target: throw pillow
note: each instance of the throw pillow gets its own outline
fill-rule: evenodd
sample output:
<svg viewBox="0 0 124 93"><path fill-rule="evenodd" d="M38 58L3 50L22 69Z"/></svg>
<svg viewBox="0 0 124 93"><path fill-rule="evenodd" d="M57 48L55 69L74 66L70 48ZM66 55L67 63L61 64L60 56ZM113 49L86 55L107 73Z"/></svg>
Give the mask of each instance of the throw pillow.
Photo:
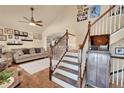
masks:
<svg viewBox="0 0 124 93"><path fill-rule="evenodd" d="M0 71L4 70L6 68L7 64L4 62L0 62Z"/></svg>
<svg viewBox="0 0 124 93"><path fill-rule="evenodd" d="M41 53L41 48L35 48L35 53Z"/></svg>
<svg viewBox="0 0 124 93"><path fill-rule="evenodd" d="M24 49L22 50L24 54L30 54L30 53L29 49Z"/></svg>

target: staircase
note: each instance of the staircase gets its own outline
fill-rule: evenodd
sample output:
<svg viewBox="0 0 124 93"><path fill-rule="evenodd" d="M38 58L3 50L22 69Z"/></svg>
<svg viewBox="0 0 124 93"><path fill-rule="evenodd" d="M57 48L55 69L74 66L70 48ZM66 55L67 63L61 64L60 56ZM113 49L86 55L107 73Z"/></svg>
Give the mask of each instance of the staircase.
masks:
<svg viewBox="0 0 124 93"><path fill-rule="evenodd" d="M110 48L112 44L117 42L123 38L124 38L124 35L122 35L124 32L124 17L122 9L122 6L116 5L118 6L113 5L104 13L97 19L93 22L91 23L89 20L88 26L88 30L82 43L79 47L79 48L78 52L75 52L69 51L68 46L68 41L69 35L75 36L67 32L56 42L55 41L55 45L50 45L50 61L49 76L50 80L56 83L65 88L83 88L88 86L85 86L86 77L86 73L87 51L90 49L91 45L91 36L97 36L106 35L110 35L109 48ZM124 57L119 57L111 56L110 64L110 87L124 87ZM55 63L54 60L57 60ZM111 53L110 49L109 50Z"/></svg>
<svg viewBox="0 0 124 93"><path fill-rule="evenodd" d="M66 52L66 53L62 59L60 63L54 72L52 76L52 81L53 81L58 84L65 88L74 88L79 87L78 81L79 71L79 66L78 57L78 53L72 52Z"/></svg>

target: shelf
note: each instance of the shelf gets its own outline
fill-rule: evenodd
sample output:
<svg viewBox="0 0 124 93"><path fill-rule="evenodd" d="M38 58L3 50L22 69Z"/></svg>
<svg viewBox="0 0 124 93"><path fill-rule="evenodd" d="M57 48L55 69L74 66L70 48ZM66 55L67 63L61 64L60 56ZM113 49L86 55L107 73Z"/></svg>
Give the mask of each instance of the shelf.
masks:
<svg viewBox="0 0 124 93"><path fill-rule="evenodd" d="M32 40L27 40L23 39L20 41L34 41Z"/></svg>
<svg viewBox="0 0 124 93"><path fill-rule="evenodd" d="M20 43L21 44L13 44L7 43L7 45L24 45Z"/></svg>
<svg viewBox="0 0 124 93"><path fill-rule="evenodd" d="M14 34L16 36L28 37L28 35L24 35Z"/></svg>

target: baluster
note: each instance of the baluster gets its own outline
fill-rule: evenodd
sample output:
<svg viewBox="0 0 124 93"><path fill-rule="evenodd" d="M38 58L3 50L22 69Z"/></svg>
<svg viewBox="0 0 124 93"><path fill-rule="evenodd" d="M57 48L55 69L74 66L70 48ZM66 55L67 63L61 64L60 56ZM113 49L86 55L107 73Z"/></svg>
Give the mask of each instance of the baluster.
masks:
<svg viewBox="0 0 124 93"><path fill-rule="evenodd" d="M121 12L122 12L121 8L122 6L120 4L119 8L120 12L119 10L119 29L121 26L121 15L122 17Z"/></svg>
<svg viewBox="0 0 124 93"><path fill-rule="evenodd" d="M105 33L104 28L105 26L104 25L105 17L103 17L102 21L101 32L102 33L104 34Z"/></svg>
<svg viewBox="0 0 124 93"><path fill-rule="evenodd" d="M95 35L97 35L98 29L97 23L95 24L96 26Z"/></svg>
<svg viewBox="0 0 124 93"><path fill-rule="evenodd" d="M112 32L112 9L110 12L110 30L109 34L113 33Z"/></svg>
<svg viewBox="0 0 124 93"><path fill-rule="evenodd" d="M106 19L106 32L104 33L109 34L107 30L108 30L108 14L107 12Z"/></svg>
<svg viewBox="0 0 124 93"><path fill-rule="evenodd" d="M100 35L100 19L99 21L98 24L99 22L98 29L98 35Z"/></svg>
<svg viewBox="0 0 124 93"><path fill-rule="evenodd" d="M91 32L89 32L93 34L91 35L94 35L95 29L94 28L94 24L91 28Z"/></svg>
<svg viewBox="0 0 124 93"><path fill-rule="evenodd" d="M94 25L94 34L92 35L95 35L96 31L96 25Z"/></svg>
<svg viewBox="0 0 124 93"><path fill-rule="evenodd" d="M114 33L116 30L117 21L116 23L117 18L116 9L116 8L115 6L114 11L114 15L115 13L114 17L114 21L115 19L114 24Z"/></svg>
<svg viewBox="0 0 124 93"><path fill-rule="evenodd" d="M113 66L112 71L113 69L112 80L113 85L115 81L114 78L114 61L112 59Z"/></svg>
<svg viewBox="0 0 124 93"><path fill-rule="evenodd" d="M94 32L94 28L93 30L94 24L91 28L90 35L95 35L93 34Z"/></svg>
<svg viewBox="0 0 124 93"><path fill-rule="evenodd" d="M123 85L123 61L122 63L122 68L121 79L121 88Z"/></svg>
<svg viewBox="0 0 124 93"><path fill-rule="evenodd" d="M118 58L117 65L117 76L116 81L116 85L118 85L118 77L119 65L120 60Z"/></svg>

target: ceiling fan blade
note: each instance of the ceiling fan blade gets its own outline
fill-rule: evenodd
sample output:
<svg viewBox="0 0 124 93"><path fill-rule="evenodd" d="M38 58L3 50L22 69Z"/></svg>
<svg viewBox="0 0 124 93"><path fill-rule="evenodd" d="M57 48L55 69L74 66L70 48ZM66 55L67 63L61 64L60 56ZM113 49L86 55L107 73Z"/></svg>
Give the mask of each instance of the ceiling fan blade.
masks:
<svg viewBox="0 0 124 93"><path fill-rule="evenodd" d="M31 20L26 17L23 17L24 19L30 22Z"/></svg>
<svg viewBox="0 0 124 93"><path fill-rule="evenodd" d="M35 21L35 23L42 23L44 21L38 20L40 21Z"/></svg>
<svg viewBox="0 0 124 93"><path fill-rule="evenodd" d="M35 24L38 26L44 26L41 24Z"/></svg>
<svg viewBox="0 0 124 93"><path fill-rule="evenodd" d="M24 23L28 23L30 22L22 21L17 21L20 22Z"/></svg>

